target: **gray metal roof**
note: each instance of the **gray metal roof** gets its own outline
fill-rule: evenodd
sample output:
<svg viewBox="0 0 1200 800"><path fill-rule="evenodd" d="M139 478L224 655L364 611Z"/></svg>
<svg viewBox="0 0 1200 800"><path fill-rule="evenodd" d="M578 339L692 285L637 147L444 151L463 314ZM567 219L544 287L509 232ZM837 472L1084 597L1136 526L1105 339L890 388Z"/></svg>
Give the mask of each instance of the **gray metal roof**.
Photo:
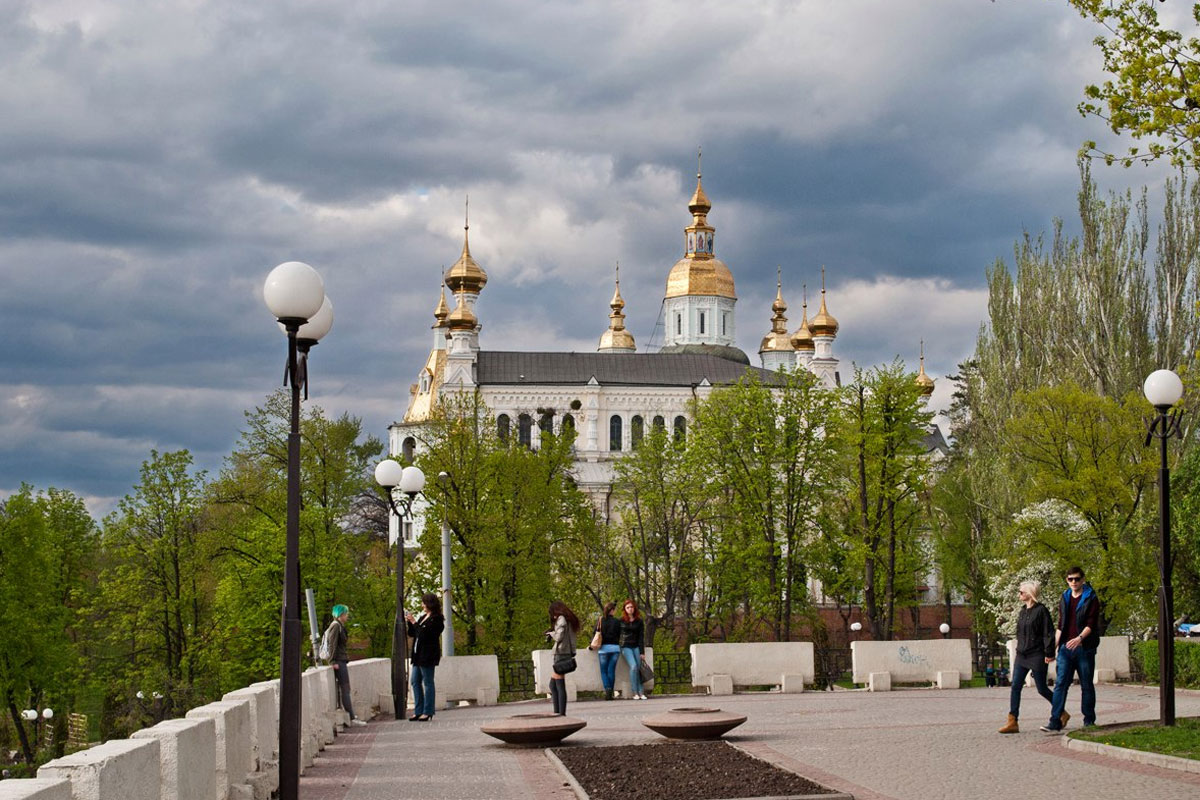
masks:
<svg viewBox="0 0 1200 800"><path fill-rule="evenodd" d="M685 353L597 353L509 352L481 350L478 354L476 380L479 385L529 384L548 385L587 384L593 377L602 385L688 386L707 381L712 384L731 384L749 372L756 374L763 385L781 384L781 377L775 372L741 364L716 356Z"/></svg>

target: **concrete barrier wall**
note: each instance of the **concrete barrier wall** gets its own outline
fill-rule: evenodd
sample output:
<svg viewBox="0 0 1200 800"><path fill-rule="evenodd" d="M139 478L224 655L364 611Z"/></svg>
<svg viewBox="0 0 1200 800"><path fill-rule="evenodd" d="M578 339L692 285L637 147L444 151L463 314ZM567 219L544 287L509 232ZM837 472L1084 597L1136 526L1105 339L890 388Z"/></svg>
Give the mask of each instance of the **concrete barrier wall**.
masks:
<svg viewBox="0 0 1200 800"><path fill-rule="evenodd" d="M357 716L365 720L373 718L380 708L380 695L391 696L391 662L389 658L375 658L352 661L348 663L351 687L351 699Z"/></svg>
<svg viewBox="0 0 1200 800"><path fill-rule="evenodd" d="M783 685L782 675L801 675L805 683L815 683L815 652L812 642L767 642L763 643L715 643L693 644L690 648L692 667L692 686L710 686L712 675L730 675L734 686Z"/></svg>
<svg viewBox="0 0 1200 800"><path fill-rule="evenodd" d="M226 800L230 786L243 784L251 771L252 759L251 730L249 700L234 701L218 701L189 710L185 719L211 719L215 724L216 746L214 797L218 800Z"/></svg>
<svg viewBox="0 0 1200 800"><path fill-rule="evenodd" d="M600 674L598 656L596 652L584 648L576 651L577 670L565 676L568 691L572 693L579 691L604 691ZM553 663L553 650L546 649L532 652L535 682L535 692L542 694L549 694L549 681ZM615 689L620 692L622 697L627 697L633 692L628 666L623 658L618 657L615 678ZM646 661L653 668L654 648L646 648ZM643 688L653 690L653 680Z"/></svg>
<svg viewBox="0 0 1200 800"><path fill-rule="evenodd" d="M216 797L214 766L216 762L216 724L213 718L199 719L177 719L167 720L147 729L140 730L132 734L132 739L156 739L159 745L160 800L187 800Z"/></svg>
<svg viewBox="0 0 1200 800"><path fill-rule="evenodd" d="M88 749L48 762L38 770L37 778L70 780L72 800L160 800L160 743L154 739L127 739L109 741Z"/></svg>
<svg viewBox="0 0 1200 800"><path fill-rule="evenodd" d="M1123 636L1102 636L1097 652L1095 667L1095 676L1098 683L1108 679L1129 680L1131 676L1131 669L1129 653L1130 645L1130 637ZM1016 639L1009 639L1006 644L1010 674L1013 670L1016 654ZM1052 663L1048 671L1048 679L1051 683L1055 680L1056 669ZM1027 681L1027 685L1033 685L1031 676Z"/></svg>
<svg viewBox="0 0 1200 800"><path fill-rule="evenodd" d="M242 688L226 694L222 699L226 701L245 700L249 702L252 755L251 771L261 770L266 763L274 760L275 742L278 737L278 719L273 688L267 686Z"/></svg>
<svg viewBox="0 0 1200 800"><path fill-rule="evenodd" d="M71 800L71 783L65 779L33 778L31 779L10 779L0 781L0 800Z"/></svg>
<svg viewBox="0 0 1200 800"><path fill-rule="evenodd" d="M958 672L961 680L968 680L972 674L972 664L970 644L967 639L931 639L925 640L871 641L851 642L853 682L867 684L872 673L890 673L892 683L936 681L938 672Z"/></svg>
<svg viewBox="0 0 1200 800"><path fill-rule="evenodd" d="M498 697L500 686L497 657L493 655L443 657L435 672L435 685L438 704L461 701L479 702L482 689L489 703L495 703Z"/></svg>

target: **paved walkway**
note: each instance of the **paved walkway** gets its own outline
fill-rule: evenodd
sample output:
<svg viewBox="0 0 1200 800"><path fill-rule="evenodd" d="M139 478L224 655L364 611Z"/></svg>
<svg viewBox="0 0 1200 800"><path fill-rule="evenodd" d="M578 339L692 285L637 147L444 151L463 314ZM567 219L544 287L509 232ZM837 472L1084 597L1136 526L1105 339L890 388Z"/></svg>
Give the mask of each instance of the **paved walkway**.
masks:
<svg viewBox="0 0 1200 800"><path fill-rule="evenodd" d="M752 753L863 800L1010 800L1060 800L1066 793L1096 800L1138 798L1193 800L1200 796L1200 776L1066 749L1060 736L1046 736L1037 730L1048 715L1048 705L1031 690L1025 691L1023 729L1017 736L996 734L1007 712L1008 689L910 690L873 694L862 691L812 692L796 695L758 693L708 699L700 695L656 697L646 701L580 701L569 705L568 714L588 721L588 727L566 740L572 747L663 741L639 723L642 716L680 705L706 705L747 714L748 721L726 737ZM383 718L339 735L301 779L302 800L452 800L569 800L575 796L539 749L511 748L479 732L482 723L508 715L550 709L547 700L483 708L465 707L439 713L430 724ZM1104 685L1098 688L1099 723L1158 718L1158 697L1156 688ZM1180 691L1176 699L1179 716L1200 716L1200 692ZM1078 692L1076 686L1067 708L1074 715L1069 728L1078 727Z"/></svg>

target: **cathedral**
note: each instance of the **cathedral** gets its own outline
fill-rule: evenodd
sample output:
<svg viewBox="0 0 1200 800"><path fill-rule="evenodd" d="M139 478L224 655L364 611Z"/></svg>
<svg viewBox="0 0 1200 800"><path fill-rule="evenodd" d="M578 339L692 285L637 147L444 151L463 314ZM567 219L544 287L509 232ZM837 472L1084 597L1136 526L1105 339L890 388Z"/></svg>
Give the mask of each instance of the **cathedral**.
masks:
<svg viewBox="0 0 1200 800"><path fill-rule="evenodd" d="M413 386L404 419L389 428L389 452L409 461L420 448L419 430L441 398L450 392L477 391L495 418L499 433L534 448L539 443L534 429L558 432L568 425L576 430L574 480L608 520L614 463L622 454L636 446L651 424L669 428L677 436L687 436L690 402L707 397L715 386L732 384L751 371L766 385L779 382L779 370L808 369L827 387L840 386L839 361L832 349L840 326L827 308L823 274L819 309L810 321L805 300L798 329L789 334L780 278L771 311L771 327L760 343L758 368L736 344L736 287L731 269L715 255L715 228L707 221L711 207L698 172L696 188L687 206L692 222L684 228L684 255L667 271L662 306L663 346L653 352L641 352L626 326L618 270L607 330L600 335L596 352L517 352L486 349L476 308L489 277L470 253L469 223L465 225L461 257L447 270L434 314L432 348ZM412 530L420 530L421 515L415 507L413 523L405 521L405 543L412 544ZM926 396L933 390L933 381L924 372L923 359L918 379ZM447 288L455 299L453 311L446 304Z"/></svg>

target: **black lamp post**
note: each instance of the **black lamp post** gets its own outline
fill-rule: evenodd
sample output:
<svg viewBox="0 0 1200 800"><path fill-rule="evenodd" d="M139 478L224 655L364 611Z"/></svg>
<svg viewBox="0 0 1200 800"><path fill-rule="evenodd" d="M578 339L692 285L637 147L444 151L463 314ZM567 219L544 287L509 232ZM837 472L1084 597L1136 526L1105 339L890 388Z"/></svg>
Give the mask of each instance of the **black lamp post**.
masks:
<svg viewBox="0 0 1200 800"><path fill-rule="evenodd" d="M406 664L407 656L406 627L404 616L404 520L411 513L413 500L424 487L425 477L422 471L414 466L403 467L396 461L390 459L379 462L375 470L375 478L378 484L386 490L389 507L398 516L398 525L396 545L396 605L391 663L392 677L392 690L395 718L400 720L405 715L407 703ZM397 500L397 490L401 496Z"/></svg>
<svg viewBox="0 0 1200 800"><path fill-rule="evenodd" d="M1180 410L1172 413L1171 409L1182 397L1183 390L1182 381L1172 370L1161 369L1152 373L1144 382L1144 394L1157 413L1150 424L1145 443L1147 447L1155 437L1160 443L1159 493L1160 515L1160 579L1158 633L1160 702L1160 723L1164 726L1175 726L1174 669L1174 638L1172 572L1173 566L1170 537L1169 472L1167 456L1167 440L1173 436L1180 436Z"/></svg>
<svg viewBox="0 0 1200 800"><path fill-rule="evenodd" d="M332 308L325 296L323 281L313 268L301 262L285 262L271 271L264 285L264 301L288 336L288 359L283 382L291 388L291 405L288 441L286 538L281 623L279 743L279 800L297 800L300 770L301 652L302 631L300 618L299 549L300 475L300 394L302 386L307 393L307 352L332 326Z"/></svg>

